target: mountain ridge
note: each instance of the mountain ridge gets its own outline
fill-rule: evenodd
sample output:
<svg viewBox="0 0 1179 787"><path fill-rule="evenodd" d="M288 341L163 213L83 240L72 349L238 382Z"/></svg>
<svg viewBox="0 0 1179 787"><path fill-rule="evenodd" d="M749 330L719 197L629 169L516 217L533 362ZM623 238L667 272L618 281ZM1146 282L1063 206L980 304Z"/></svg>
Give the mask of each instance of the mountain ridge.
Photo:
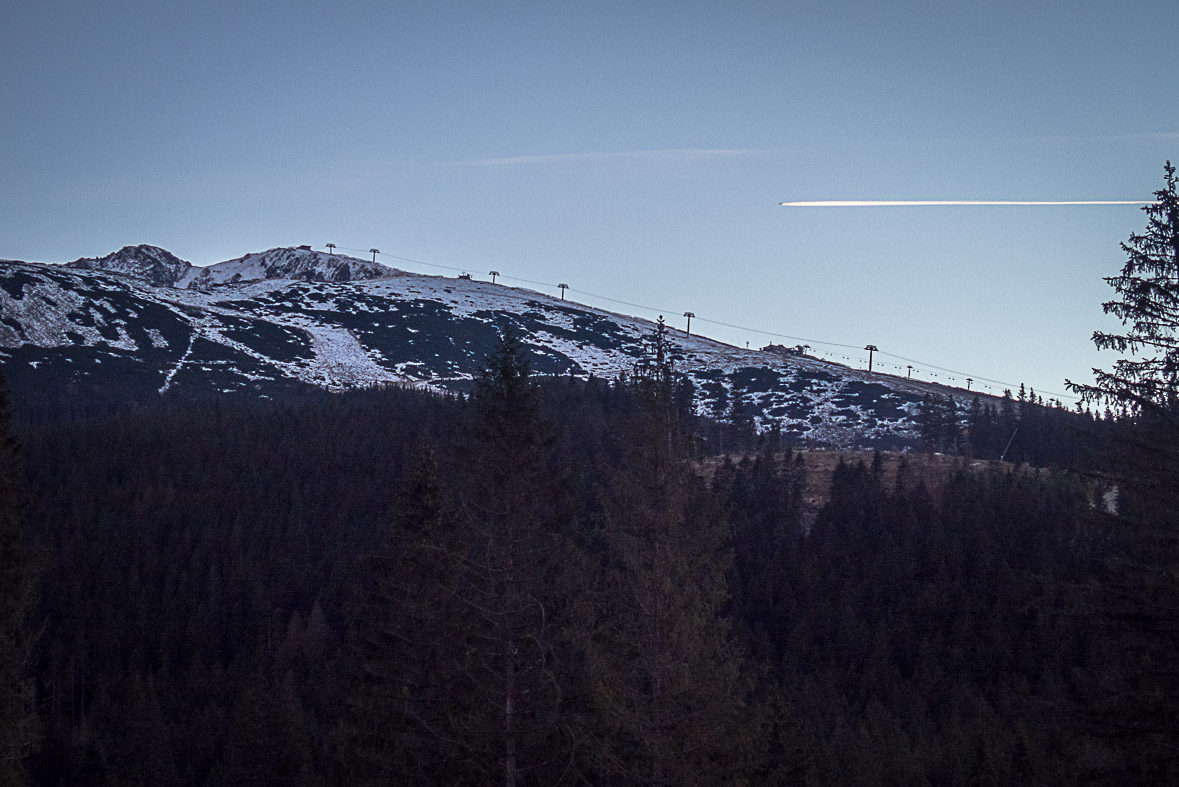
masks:
<svg viewBox="0 0 1179 787"><path fill-rule="evenodd" d="M469 387L502 328L512 324L521 333L537 373L613 378L632 370L656 324L652 322L497 283L409 273L353 257L280 247L205 267L194 266L157 247L138 246L84 264L52 265L11 261L0 263L0 359L9 374L29 384L134 388L139 395L244 393L263 396L301 386L336 390L394 383L460 391ZM762 350L744 349L669 328L676 366L694 384L698 412L767 429L775 424L794 437L843 444L913 437L918 403L927 392L951 397L963 405L976 394L854 369L771 346ZM158 284L162 271L175 273L170 284Z"/></svg>
<svg viewBox="0 0 1179 787"><path fill-rule="evenodd" d="M315 251L308 246L274 248L206 266L196 266L159 247L145 244L126 246L103 257L77 259L64 267L141 279L155 286L198 289L221 285L276 279L331 281L343 281L392 277L401 274L398 270L381 264L347 256Z"/></svg>
<svg viewBox="0 0 1179 787"><path fill-rule="evenodd" d="M126 246L103 257L89 258L81 258L65 264L66 267L140 278L156 286L174 286L175 282L187 275L195 266L160 247L147 244L141 244L134 246Z"/></svg>

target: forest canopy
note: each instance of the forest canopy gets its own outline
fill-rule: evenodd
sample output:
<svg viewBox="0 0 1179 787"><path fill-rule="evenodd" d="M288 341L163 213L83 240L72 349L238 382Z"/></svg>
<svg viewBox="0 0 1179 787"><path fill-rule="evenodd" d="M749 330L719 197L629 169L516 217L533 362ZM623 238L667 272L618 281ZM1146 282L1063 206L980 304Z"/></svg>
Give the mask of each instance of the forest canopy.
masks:
<svg viewBox="0 0 1179 787"><path fill-rule="evenodd" d="M1101 414L1069 411L1022 389L995 402L925 399L914 450L872 454L798 450L781 435L696 415L690 386L675 374L660 331L633 373L615 381L536 377L512 334L505 334L468 397L390 388L276 401L166 402L54 421L13 417L0 400L1 678L2 783L59 785L648 784L1159 784L1178 777L1175 651L1179 621L1173 373L1164 397L1119 366L1127 385L1099 391L1114 408ZM1148 210L1151 234L1177 227L1171 213ZM1124 277L1142 270L1133 255L1158 244L1132 238Z"/></svg>

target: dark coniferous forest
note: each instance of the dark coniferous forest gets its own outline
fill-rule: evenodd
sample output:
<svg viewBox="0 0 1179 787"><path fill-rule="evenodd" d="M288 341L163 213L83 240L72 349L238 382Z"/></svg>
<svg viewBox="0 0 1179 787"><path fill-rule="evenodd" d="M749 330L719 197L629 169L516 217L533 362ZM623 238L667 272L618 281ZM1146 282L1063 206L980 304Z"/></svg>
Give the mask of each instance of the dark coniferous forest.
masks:
<svg viewBox="0 0 1179 787"><path fill-rule="evenodd" d="M16 428L24 445L5 453L5 538L23 522L28 540L3 545L14 558L4 586L25 608L5 607L7 630L21 633L4 652L5 723L23 736L7 742L11 780L40 784L375 784L1074 783L1085 780L1149 783L1174 770L1171 655L1174 600L1171 542L1151 531L1164 510L1121 486L1118 509L1136 511L1134 520L1108 513L1093 466L1121 426L1075 417L1091 466L1085 473L964 459L935 463L928 452L837 463L821 501L807 500L809 459L766 438L733 455L708 456L673 374L657 363L617 382L532 379L508 337L469 399L387 389L287 403L227 401L145 409L95 419ZM1024 420L1052 415L1023 406Z"/></svg>
<svg viewBox="0 0 1179 787"><path fill-rule="evenodd" d="M1170 784L1179 777L1179 686L1174 667L1179 619L1175 515L1179 502L1175 368L1119 367L1080 394L1115 406L1099 415L1043 405L1032 391L964 411L932 397L921 406L919 443L906 452L874 455L795 450L778 435L699 419L656 334L650 356L623 380L537 378L509 332L468 397L389 389L264 401L238 399L142 404L133 409L75 407L52 419L41 403L0 403L0 783L49 785L704 784ZM1157 236L1179 237L1174 169L1144 235L1132 237L1115 304L1159 314L1134 298L1175 297L1165 286L1141 287Z"/></svg>

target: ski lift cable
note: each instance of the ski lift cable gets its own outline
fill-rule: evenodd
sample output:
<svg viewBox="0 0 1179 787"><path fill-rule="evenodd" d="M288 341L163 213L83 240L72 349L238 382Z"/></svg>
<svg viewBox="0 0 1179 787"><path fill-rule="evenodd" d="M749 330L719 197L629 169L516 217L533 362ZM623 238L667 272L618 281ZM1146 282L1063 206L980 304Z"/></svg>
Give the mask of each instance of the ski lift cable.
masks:
<svg viewBox="0 0 1179 787"><path fill-rule="evenodd" d="M382 252L377 252L380 256L412 263L448 270L463 272L468 270L464 268L460 268L432 263Z"/></svg>
<svg viewBox="0 0 1179 787"><path fill-rule="evenodd" d="M878 351L880 355L885 355L915 364L920 364L930 369L935 369L947 373L956 374L965 377L970 377L976 381L988 382L1004 386L1008 388L1014 388L1016 384L959 371L894 354L882 351ZM1048 394L1051 396L1068 398L1076 401L1080 398L1069 394L1063 394L1052 391L1042 389L1039 393Z"/></svg>
<svg viewBox="0 0 1179 787"><path fill-rule="evenodd" d="M541 286L552 288L558 288L560 284L532 280L506 275L499 274L499 278Z"/></svg>
<svg viewBox="0 0 1179 787"><path fill-rule="evenodd" d="M850 345L805 338L736 325L706 318L696 317L697 320L758 334L808 343L852 349L859 349L854 345ZM677 310L660 308L631 302L573 288L566 288L572 292L607 301L662 314L674 314ZM465 272L469 269L442 265L382 252L377 252L381 256L442 269ZM498 278L554 288L560 285L501 274L500 274ZM345 247L336 247L354 251L364 251Z"/></svg>
<svg viewBox="0 0 1179 787"><path fill-rule="evenodd" d="M467 273L470 269L444 265L428 262L422 260L381 252L377 252L380 256L411 263L423 265L446 270L457 271L463 273ZM501 274L497 274L498 278L528 283L536 285L557 288L558 284L551 283L532 280ZM348 249L354 251L364 251L359 249Z"/></svg>
<svg viewBox="0 0 1179 787"><path fill-rule="evenodd" d="M699 321L773 337L782 338L803 342L850 349L860 349L858 346L818 340L777 333L728 323L701 317L694 317Z"/></svg>
<svg viewBox="0 0 1179 787"><path fill-rule="evenodd" d="M654 307L630 302L586 291L573 288L568 288L570 292L579 294L606 301L662 314L675 314L677 310L671 309L661 309Z"/></svg>
<svg viewBox="0 0 1179 787"><path fill-rule="evenodd" d="M697 321L762 335L798 341L803 343L855 350L860 350L860 346L806 338L758 329L693 315ZM1013 389L1016 384L959 371L884 351L876 351L880 354L923 367L925 369L914 367L914 371L921 373L933 369L943 372L961 375L982 383L991 383ZM659 308L627 301L573 288L566 288L571 292L611 302L662 314L674 314L677 310ZM470 269L444 265L377 251L380 256L435 268L465 273ZM546 287L557 288L558 284L499 274L498 278ZM1055 397L1078 401L1080 397L1042 389L1040 393ZM360 252L372 251L347 247L335 246L341 249ZM852 360L847 357L819 351L826 355Z"/></svg>

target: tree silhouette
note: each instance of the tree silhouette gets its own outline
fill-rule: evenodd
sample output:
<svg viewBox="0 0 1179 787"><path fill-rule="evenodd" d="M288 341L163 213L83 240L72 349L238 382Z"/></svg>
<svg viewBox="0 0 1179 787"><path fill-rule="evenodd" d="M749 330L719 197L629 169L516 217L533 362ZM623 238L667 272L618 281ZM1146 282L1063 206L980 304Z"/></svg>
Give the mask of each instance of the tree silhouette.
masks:
<svg viewBox="0 0 1179 787"><path fill-rule="evenodd" d="M1156 201L1142 207L1147 215L1147 226L1143 234L1134 233L1121 247L1128 257L1120 274L1105 279L1118 294L1115 299L1103 304L1104 311L1117 317L1125 328L1115 333L1096 331L1091 338L1099 350L1111 349L1123 354L1110 372L1094 368L1094 385L1067 382L1087 402L1110 401L1130 407L1132 412L1149 412L1172 423L1179 419L1179 199L1175 166L1166 161L1164 187L1155 192Z"/></svg>
<svg viewBox="0 0 1179 787"><path fill-rule="evenodd" d="M556 651L566 607L568 565L577 561L568 554L567 524L560 517L565 489L553 452L554 436L540 409L540 395L519 337L510 327L503 334L472 394L473 421L463 457L467 479L460 497L458 513L464 546L458 595L470 620L465 643L468 673L473 684L468 711L458 724L473 761L481 770L480 781L501 780L508 787L531 781L555 781L570 764L573 744L561 716L561 695L555 671L562 660Z"/></svg>
<svg viewBox="0 0 1179 787"><path fill-rule="evenodd" d="M743 656L724 611L729 598L726 575L731 563L726 522L687 461L686 436L678 421L666 330L661 322L645 363L640 363L629 384L639 407L624 426L620 459L603 488L605 554L598 619L590 636L588 655L593 693L593 738L590 746L597 782L662 785L722 784L741 781L754 758L759 736L747 734L756 723L743 670Z"/></svg>
<svg viewBox="0 0 1179 787"><path fill-rule="evenodd" d="M1093 341L1098 348L1122 354L1110 371L1094 369L1095 384L1066 383L1085 401L1111 404L1122 413L1101 464L1104 477L1119 483L1117 513L1108 512L1110 543L1120 546L1104 564L1104 580L1080 596L1094 627L1103 631L1104 669L1091 669L1084 684L1087 717L1096 733L1126 754L1104 777L1110 780L1161 783L1174 781L1179 769L1179 757L1172 743L1179 737L1179 718L1175 711L1179 683L1172 661L1179 643L1179 550L1174 537L1175 510L1179 509L1179 193L1175 167L1167 161L1163 188L1155 192L1156 201L1143 207L1148 221L1144 233L1134 233L1121 247L1128 257L1119 275L1105 279L1118 295L1102 307L1122 322L1122 332L1094 332Z"/></svg>
<svg viewBox="0 0 1179 787"><path fill-rule="evenodd" d="M353 726L350 775L358 783L398 781L419 784L446 783L464 777L459 763L467 756L451 722L453 710L472 689L464 674L463 610L455 598L458 564L452 518L446 512L433 448L424 440L399 503L399 514L384 548L370 560L370 588L358 611L353 640L359 672L351 698Z"/></svg>

